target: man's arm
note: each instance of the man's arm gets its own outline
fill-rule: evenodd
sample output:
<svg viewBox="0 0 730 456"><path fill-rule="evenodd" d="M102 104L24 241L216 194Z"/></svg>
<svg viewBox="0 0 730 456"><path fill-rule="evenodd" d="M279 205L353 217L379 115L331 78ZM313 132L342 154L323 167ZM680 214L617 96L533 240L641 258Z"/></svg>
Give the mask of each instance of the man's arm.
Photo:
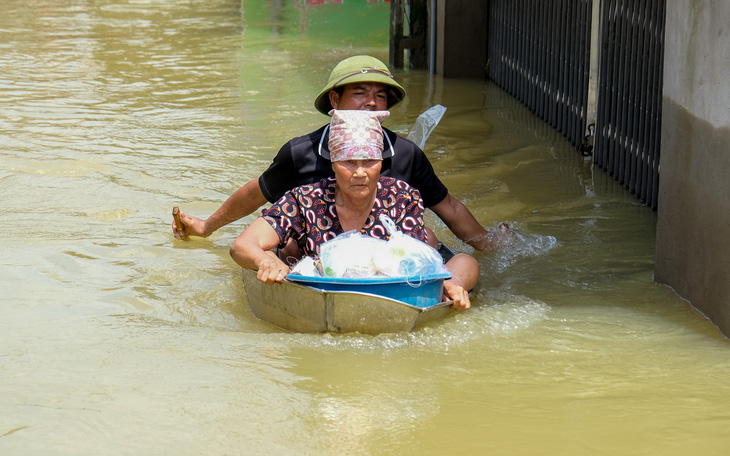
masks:
<svg viewBox="0 0 730 456"><path fill-rule="evenodd" d="M476 249L484 251L491 251L497 249L501 243L512 235L507 226L503 224L494 232L489 232L478 222L465 205L455 198L449 193L441 202L430 208L449 228L458 238L467 243Z"/></svg>
<svg viewBox="0 0 730 456"><path fill-rule="evenodd" d="M258 179L253 179L240 188L229 197L208 219L204 220L180 212L180 218L184 228L182 231L173 221L172 228L174 236L178 239L186 239L191 235L203 237L207 237L220 228L252 213L266 203L266 199L263 194L259 185Z"/></svg>

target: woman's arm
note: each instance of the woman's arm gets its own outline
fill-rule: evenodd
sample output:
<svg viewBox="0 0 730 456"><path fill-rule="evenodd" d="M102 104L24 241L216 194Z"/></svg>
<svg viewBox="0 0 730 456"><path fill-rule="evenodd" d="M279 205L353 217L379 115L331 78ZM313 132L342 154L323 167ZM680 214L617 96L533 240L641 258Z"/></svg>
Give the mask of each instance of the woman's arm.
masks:
<svg viewBox="0 0 730 456"><path fill-rule="evenodd" d="M275 253L270 250L278 245L280 241L276 232L266 220L260 217L253 222L234 242L230 250L231 256L237 264L246 269L258 270L257 278L267 284L283 281L290 269L285 263L281 261Z"/></svg>

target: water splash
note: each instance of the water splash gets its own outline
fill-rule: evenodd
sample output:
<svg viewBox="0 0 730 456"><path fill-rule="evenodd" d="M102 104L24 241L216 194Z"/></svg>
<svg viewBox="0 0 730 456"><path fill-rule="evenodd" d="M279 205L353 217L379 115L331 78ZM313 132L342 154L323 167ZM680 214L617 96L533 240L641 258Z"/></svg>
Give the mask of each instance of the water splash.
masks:
<svg viewBox="0 0 730 456"><path fill-rule="evenodd" d="M511 239L507 241L501 241L499 249L492 253L490 257L487 261L487 266L494 272L503 272L522 258L535 257L543 255L560 244L555 237L550 235L541 235L517 232L513 230Z"/></svg>

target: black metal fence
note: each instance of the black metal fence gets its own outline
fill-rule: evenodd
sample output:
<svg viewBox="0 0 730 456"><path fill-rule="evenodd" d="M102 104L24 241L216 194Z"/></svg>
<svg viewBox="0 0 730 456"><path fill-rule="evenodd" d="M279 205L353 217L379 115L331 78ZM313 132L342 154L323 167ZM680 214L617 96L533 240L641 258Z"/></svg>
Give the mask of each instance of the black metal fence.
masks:
<svg viewBox="0 0 730 456"><path fill-rule="evenodd" d="M665 0L632 1L628 0L603 1L601 16L601 44L598 89L594 162L623 184L646 204L656 210L658 193L663 75Z"/></svg>
<svg viewBox="0 0 730 456"><path fill-rule="evenodd" d="M488 70L490 78L506 91L524 103L538 115L566 136L577 147L583 139L586 123L586 103L589 75L589 56L591 9L591 0L494 0L490 2L488 28Z"/></svg>
<svg viewBox="0 0 730 456"><path fill-rule="evenodd" d="M659 169L659 141L660 137L665 0L541 0L490 0L488 17L488 75L495 83L529 107L533 112L567 137L573 145L587 153L592 150L594 162L623 184L646 204L656 210ZM598 53L593 78L598 81L591 93L591 52ZM600 5L600 21L593 21L593 3ZM598 37L598 46L591 48L591 33ZM586 136L593 131L595 136Z"/></svg>

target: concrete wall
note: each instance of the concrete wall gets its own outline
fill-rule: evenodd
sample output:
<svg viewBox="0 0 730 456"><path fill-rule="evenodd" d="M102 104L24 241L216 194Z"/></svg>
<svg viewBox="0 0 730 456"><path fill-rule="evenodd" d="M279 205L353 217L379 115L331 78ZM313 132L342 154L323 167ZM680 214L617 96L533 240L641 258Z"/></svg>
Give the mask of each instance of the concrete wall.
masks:
<svg viewBox="0 0 730 456"><path fill-rule="evenodd" d="M684 2L667 2L659 197L655 281L668 285L714 322L726 336L730 336L730 24L730 3L725 0L691 0Z"/></svg>

